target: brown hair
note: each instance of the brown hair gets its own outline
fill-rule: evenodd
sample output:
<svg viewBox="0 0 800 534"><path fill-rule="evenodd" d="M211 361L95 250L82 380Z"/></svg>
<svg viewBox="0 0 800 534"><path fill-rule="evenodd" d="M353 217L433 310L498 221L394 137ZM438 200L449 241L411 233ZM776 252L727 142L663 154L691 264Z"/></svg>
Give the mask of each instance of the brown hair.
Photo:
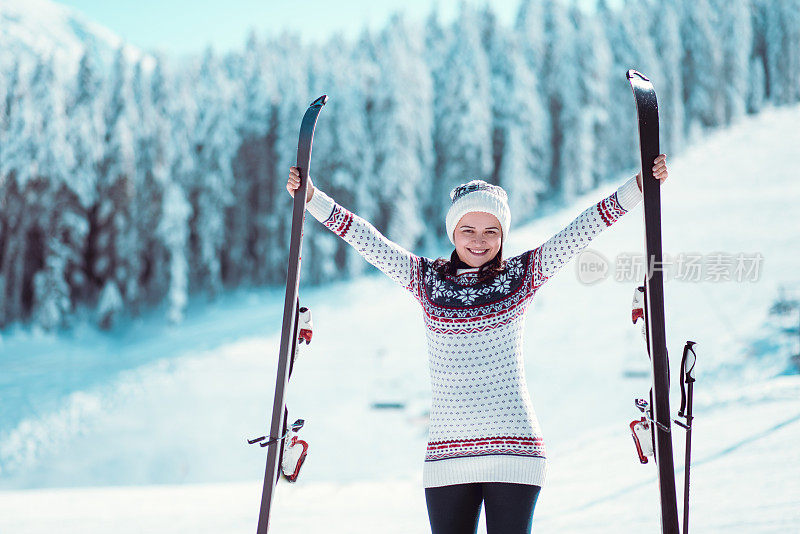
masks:
<svg viewBox="0 0 800 534"><path fill-rule="evenodd" d="M455 276L459 268L473 268L461 260L455 248L450 256L450 260L443 258L438 258L433 264L433 268L442 278L446 275ZM503 250L501 245L499 250L494 258L481 266L478 271L478 282L483 282L505 271L507 262L502 257Z"/></svg>

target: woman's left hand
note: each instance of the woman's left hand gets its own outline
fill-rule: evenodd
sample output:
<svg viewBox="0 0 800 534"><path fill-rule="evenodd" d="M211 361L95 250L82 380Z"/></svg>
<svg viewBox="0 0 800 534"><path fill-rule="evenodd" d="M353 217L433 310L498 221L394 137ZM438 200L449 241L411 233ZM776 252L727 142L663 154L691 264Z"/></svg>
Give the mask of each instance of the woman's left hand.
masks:
<svg viewBox="0 0 800 534"><path fill-rule="evenodd" d="M653 173L654 177L660 181L662 185L667 178L668 174L666 164L666 154L661 154L654 159ZM637 185L642 192L641 173L642 172L638 172L636 176Z"/></svg>

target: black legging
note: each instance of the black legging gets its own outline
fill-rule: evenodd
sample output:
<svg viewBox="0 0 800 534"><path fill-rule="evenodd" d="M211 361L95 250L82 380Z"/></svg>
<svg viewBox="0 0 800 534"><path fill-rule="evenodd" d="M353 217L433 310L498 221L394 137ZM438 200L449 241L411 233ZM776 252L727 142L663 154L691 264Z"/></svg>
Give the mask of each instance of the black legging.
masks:
<svg viewBox="0 0 800 534"><path fill-rule="evenodd" d="M424 489L432 534L476 534L482 501L484 502L487 530L487 534L529 534L531 530L533 512L540 490L540 486L523 484L490 482L451 485Z"/></svg>

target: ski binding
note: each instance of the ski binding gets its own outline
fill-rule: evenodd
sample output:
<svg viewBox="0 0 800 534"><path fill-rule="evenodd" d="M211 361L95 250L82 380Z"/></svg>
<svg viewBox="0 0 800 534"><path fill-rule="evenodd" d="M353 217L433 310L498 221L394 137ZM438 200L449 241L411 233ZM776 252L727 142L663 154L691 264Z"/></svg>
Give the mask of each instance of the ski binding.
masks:
<svg viewBox="0 0 800 534"><path fill-rule="evenodd" d="M298 438L296 432L291 432L291 438L286 448L283 452L282 465L281 464L283 478L289 482L294 483L298 477L302 466L305 461L309 447L307 442Z"/></svg>
<svg viewBox="0 0 800 534"><path fill-rule="evenodd" d="M648 457L654 456L654 450L650 423L646 417L642 417L641 419L632 421L630 425L633 439L636 447L640 462L644 464L648 463Z"/></svg>
<svg viewBox="0 0 800 534"><path fill-rule="evenodd" d="M299 307L298 329L299 327L298 345L303 344L304 340L307 345L311 343L313 332L313 323L310 309L306 307Z"/></svg>
<svg viewBox="0 0 800 534"><path fill-rule="evenodd" d="M647 342L646 325L644 314L644 298L645 286L639 286L634 289L634 293L632 301L632 323L635 325L638 320L642 318L641 329L642 338Z"/></svg>
<svg viewBox="0 0 800 534"><path fill-rule="evenodd" d="M270 439L271 440L265 441L268 437L264 436L256 438L247 440L248 444L254 444L259 443L261 447L268 447L268 446L279 442L287 438L291 433L295 433L303 427L304 423L304 419L299 419L293 423L290 429L288 429L282 436Z"/></svg>

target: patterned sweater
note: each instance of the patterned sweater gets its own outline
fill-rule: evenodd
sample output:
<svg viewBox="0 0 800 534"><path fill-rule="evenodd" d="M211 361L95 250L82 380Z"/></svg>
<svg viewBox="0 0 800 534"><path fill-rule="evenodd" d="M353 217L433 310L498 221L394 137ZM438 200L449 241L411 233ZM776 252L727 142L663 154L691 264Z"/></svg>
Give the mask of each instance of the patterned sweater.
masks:
<svg viewBox="0 0 800 534"><path fill-rule="evenodd" d="M415 255L382 235L370 223L339 205L317 188L306 208L320 222L351 245L367 260L412 294L422 308L426 330L432 397L428 443L423 472L424 487L431 487L474 482L506 482L543 485L546 471L546 452L542 436L527 388L523 356L523 335L526 312L537 290L567 262L588 245L591 239L635 206L643 197L632 177L611 195L588 208L566 227L538 247L507 260L507 270L487 281L477 282L477 269L461 269L456 276L441 276L431 268L434 260Z"/></svg>

